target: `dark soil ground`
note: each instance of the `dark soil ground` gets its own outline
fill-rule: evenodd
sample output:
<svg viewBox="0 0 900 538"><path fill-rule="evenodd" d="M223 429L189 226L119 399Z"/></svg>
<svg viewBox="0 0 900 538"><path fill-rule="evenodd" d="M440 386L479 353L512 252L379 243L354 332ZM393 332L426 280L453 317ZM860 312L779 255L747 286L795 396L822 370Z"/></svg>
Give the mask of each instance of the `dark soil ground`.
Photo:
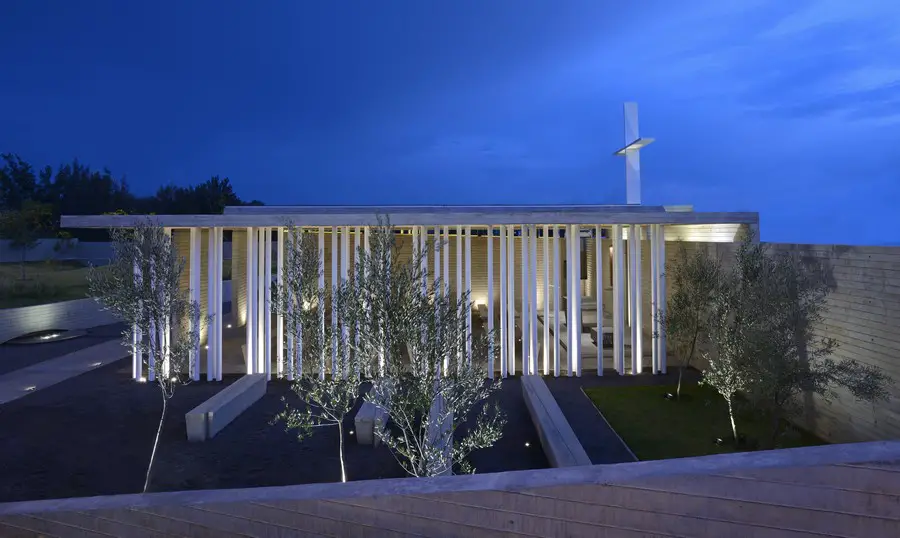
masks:
<svg viewBox="0 0 900 538"><path fill-rule="evenodd" d="M119 324L112 324L85 330L87 334L72 339L33 344L0 344L0 375L4 374L48 360L61 357L67 354L99 344L111 339L120 339L123 326Z"/></svg>
<svg viewBox="0 0 900 538"><path fill-rule="evenodd" d="M131 367L129 361L119 361L0 406L0 502L37 499L133 493L141 491L161 408L159 388L152 383L138 384L130 379ZM184 414L238 378L231 375L222 384L201 382L177 389L164 429L152 491L270 486L339 481L340 475L337 428L323 427L302 444L280 425L270 425L270 420L282 409L281 396L293 396L286 382L271 382L267 394L208 443L187 443ZM473 454L471 460L478 473L548 467L523 401L519 381L510 378L496 395L509 419L502 439L493 447ZM346 456L349 480L401 477L404 473L385 447L359 446L350 434L352 418L347 421Z"/></svg>

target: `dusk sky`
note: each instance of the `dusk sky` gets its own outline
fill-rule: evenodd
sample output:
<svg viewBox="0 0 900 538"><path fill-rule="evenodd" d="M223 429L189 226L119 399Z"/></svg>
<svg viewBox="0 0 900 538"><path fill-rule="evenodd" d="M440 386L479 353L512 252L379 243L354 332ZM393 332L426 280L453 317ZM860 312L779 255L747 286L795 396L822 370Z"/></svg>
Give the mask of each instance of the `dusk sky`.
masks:
<svg viewBox="0 0 900 538"><path fill-rule="evenodd" d="M126 176L137 194L152 194L160 184L194 184L217 174L231 179L239 196L272 204L475 204L624 203L624 162L611 153L623 144L622 102L639 102L641 134L658 140L641 153L645 204L693 204L698 211L760 211L763 241L859 244L900 244L900 0L705 0L618 2L595 0L469 0L267 1L4 0L0 6L0 48L5 66L0 73L0 152L14 152L38 167L73 159Z"/></svg>

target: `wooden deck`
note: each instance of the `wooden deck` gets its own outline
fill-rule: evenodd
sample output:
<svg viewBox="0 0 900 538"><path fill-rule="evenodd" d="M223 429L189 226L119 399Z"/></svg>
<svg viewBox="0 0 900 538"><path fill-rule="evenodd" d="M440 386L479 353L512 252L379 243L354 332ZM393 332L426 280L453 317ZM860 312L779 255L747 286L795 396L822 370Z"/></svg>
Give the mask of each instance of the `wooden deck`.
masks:
<svg viewBox="0 0 900 538"><path fill-rule="evenodd" d="M601 466L430 479L412 479L206 492L189 492L0 504L0 536L269 537L294 536L441 536L638 537L793 537L808 536L886 538L900 535L900 442L806 448L787 451ZM867 453L881 462L838 463L833 460L857 461ZM830 462L804 466L804 462Z"/></svg>

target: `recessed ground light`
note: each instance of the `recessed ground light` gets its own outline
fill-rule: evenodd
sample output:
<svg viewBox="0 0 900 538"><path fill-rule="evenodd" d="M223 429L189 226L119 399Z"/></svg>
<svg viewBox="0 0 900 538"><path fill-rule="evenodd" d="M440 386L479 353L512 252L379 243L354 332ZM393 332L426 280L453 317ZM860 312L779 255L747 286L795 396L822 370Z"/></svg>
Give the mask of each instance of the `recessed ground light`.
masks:
<svg viewBox="0 0 900 538"><path fill-rule="evenodd" d="M354 435L354 431L352 430L350 430L349 433L350 435Z"/></svg>
<svg viewBox="0 0 900 538"><path fill-rule="evenodd" d="M209 348L209 346L207 345L205 345L205 349L208 350Z"/></svg>
<svg viewBox="0 0 900 538"><path fill-rule="evenodd" d="M36 386L27 386L29 387L25 387L24 390L29 392L32 391L36 390Z"/></svg>
<svg viewBox="0 0 900 538"><path fill-rule="evenodd" d="M102 363L103 362L98 361L91 364L91 367L97 367L101 365Z"/></svg>
<svg viewBox="0 0 900 538"><path fill-rule="evenodd" d="M525 441L527 442L525 442L525 447L530 447L530 442Z"/></svg>
<svg viewBox="0 0 900 538"><path fill-rule="evenodd" d="M143 377L143 376L139 378L138 379L137 381L141 383L145 383L147 381L146 377Z"/></svg>
<svg viewBox="0 0 900 538"><path fill-rule="evenodd" d="M58 337L60 335L57 333L51 333L51 334L40 336L41 340L48 340L53 339Z"/></svg>
<svg viewBox="0 0 900 538"><path fill-rule="evenodd" d="M230 329L232 328L232 325L231 324L227 324L227 328Z"/></svg>

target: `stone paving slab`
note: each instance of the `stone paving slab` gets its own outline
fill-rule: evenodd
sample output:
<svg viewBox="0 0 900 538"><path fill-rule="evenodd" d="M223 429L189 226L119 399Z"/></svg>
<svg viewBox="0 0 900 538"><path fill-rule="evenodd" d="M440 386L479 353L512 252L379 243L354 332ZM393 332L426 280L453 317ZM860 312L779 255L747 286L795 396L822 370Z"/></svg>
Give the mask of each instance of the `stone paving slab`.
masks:
<svg viewBox="0 0 900 538"><path fill-rule="evenodd" d="M121 345L121 341L116 339L70 353L58 358L44 361L0 376L0 405L4 404L94 369L130 356L130 350Z"/></svg>

